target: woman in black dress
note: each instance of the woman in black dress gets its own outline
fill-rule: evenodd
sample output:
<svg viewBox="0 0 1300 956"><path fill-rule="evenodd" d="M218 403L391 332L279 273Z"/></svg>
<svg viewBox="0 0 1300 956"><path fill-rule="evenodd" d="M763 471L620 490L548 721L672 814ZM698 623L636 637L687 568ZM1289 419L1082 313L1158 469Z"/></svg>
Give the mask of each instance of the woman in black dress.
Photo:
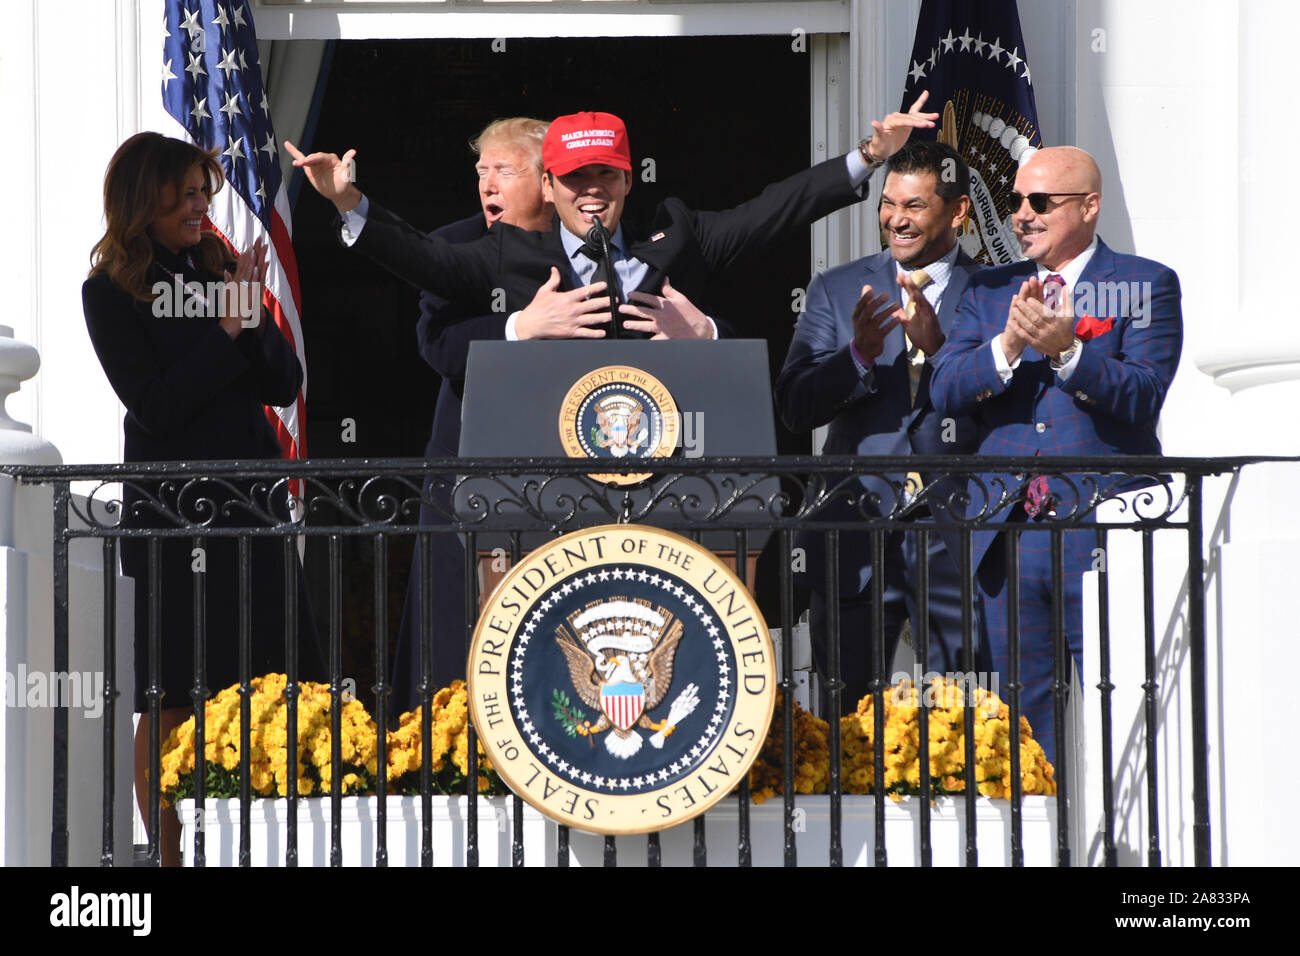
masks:
<svg viewBox="0 0 1300 956"><path fill-rule="evenodd" d="M223 186L222 171L214 156L188 143L145 131L125 141L109 163L104 186L106 232L91 254L92 270L81 292L90 337L109 381L125 407L125 462L277 459L281 450L263 407L284 406L294 403L304 375L296 356L273 322L260 320L261 281L267 265L261 241L235 260L217 234L201 228L211 195ZM150 594L147 544L141 539L123 539L122 571L135 579L135 710L142 714L135 741L136 793L144 813L150 723L146 693L150 682L148 627L151 598L159 601L162 738L193 712L194 575L202 570L206 612L206 689L212 694L238 681L239 578L234 538L206 537L198 556L189 537L161 539L158 593ZM250 527L288 521L283 483L271 494L262 482L199 480L126 484L123 523L131 527ZM252 538L252 677L285 669L285 583L283 538ZM300 680L325 676L299 567L293 569L299 596L297 639ZM166 863L173 859L175 814L166 814L161 843Z"/></svg>

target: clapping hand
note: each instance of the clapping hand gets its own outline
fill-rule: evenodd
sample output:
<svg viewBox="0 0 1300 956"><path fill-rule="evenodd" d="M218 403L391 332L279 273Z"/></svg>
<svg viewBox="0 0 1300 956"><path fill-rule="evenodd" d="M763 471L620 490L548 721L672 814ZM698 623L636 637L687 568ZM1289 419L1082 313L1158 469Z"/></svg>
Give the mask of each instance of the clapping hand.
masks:
<svg viewBox="0 0 1300 956"><path fill-rule="evenodd" d="M913 315L907 316L905 309L898 317L908 338L926 357L933 357L945 340L934 309L909 274L900 274L897 282L909 296L914 309Z"/></svg>
<svg viewBox="0 0 1300 956"><path fill-rule="evenodd" d="M238 257L233 275L228 269L223 272L226 282L223 293L220 326L232 339L236 338L244 328L256 328L262 334L260 317L263 282L269 265L266 245L260 237ZM244 283L251 283L250 295L240 295ZM249 307L246 311L241 305L249 302Z"/></svg>
<svg viewBox="0 0 1300 956"><path fill-rule="evenodd" d="M854 332L853 347L865 362L873 362L882 352L885 338L899 323L900 318L904 313L897 303L892 302L888 295L874 293L870 285L863 285L862 296L856 305L852 314Z"/></svg>
<svg viewBox="0 0 1300 956"><path fill-rule="evenodd" d="M1009 362L1018 358L1026 344L1049 358L1055 358L1073 344L1075 322L1071 297L1065 289L1053 308L1045 301L1043 283L1035 276L1024 282L1010 305L1007 326L1003 334L1003 348ZM1007 338L1008 334L1021 343L1013 355L1007 351Z"/></svg>

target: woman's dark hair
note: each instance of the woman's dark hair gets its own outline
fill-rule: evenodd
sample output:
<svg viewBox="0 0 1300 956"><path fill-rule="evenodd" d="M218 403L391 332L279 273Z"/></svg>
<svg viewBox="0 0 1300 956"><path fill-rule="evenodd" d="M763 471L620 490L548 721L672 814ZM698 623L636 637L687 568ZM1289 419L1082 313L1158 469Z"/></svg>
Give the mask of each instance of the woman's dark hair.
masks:
<svg viewBox="0 0 1300 956"><path fill-rule="evenodd" d="M205 151L190 143L151 132L141 132L129 138L117 149L107 168L104 185L105 234L92 249L90 275L105 273L114 283L143 302L153 298L147 278L154 256L149 227L158 216L182 201L185 179L197 165L204 172L208 197L220 190L225 179L215 153ZM205 231L194 253L199 267L217 274L233 261L221 238L214 233Z"/></svg>

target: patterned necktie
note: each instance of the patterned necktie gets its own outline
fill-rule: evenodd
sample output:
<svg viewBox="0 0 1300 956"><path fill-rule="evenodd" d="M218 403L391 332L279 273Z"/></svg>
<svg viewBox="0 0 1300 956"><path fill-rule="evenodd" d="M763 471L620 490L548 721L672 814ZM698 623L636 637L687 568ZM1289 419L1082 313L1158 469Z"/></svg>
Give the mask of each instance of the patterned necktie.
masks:
<svg viewBox="0 0 1300 956"><path fill-rule="evenodd" d="M1026 489L1026 498L1022 504L1025 511L1031 518L1048 517L1054 515L1055 497L1052 492L1050 482L1047 476L1040 474L1032 477Z"/></svg>
<svg viewBox="0 0 1300 956"><path fill-rule="evenodd" d="M1061 308L1066 285L1064 279L1058 274L1052 273L1047 276L1043 283L1043 298L1046 306L1056 312Z"/></svg>
<svg viewBox="0 0 1300 956"><path fill-rule="evenodd" d="M909 381L910 404L914 407L926 356L910 339L904 330L904 345ZM918 494L924 484L921 475L917 472L908 472L905 493L909 499ZM910 277L920 293L932 280L924 269L918 269L910 273ZM915 315L916 307L914 299L908 294L905 311L909 317Z"/></svg>
<svg viewBox="0 0 1300 956"><path fill-rule="evenodd" d="M1027 488L1023 508L1030 518L1045 518L1052 515L1056 503L1048 477L1041 474L1032 476ZM1066 284L1063 278L1059 274L1051 273L1043 281L1043 303L1055 312L1062 307Z"/></svg>
<svg viewBox="0 0 1300 956"><path fill-rule="evenodd" d="M910 339L904 330L904 346L908 365L910 400L914 405L926 356ZM911 273L910 277L920 293L933 280L924 269L917 269ZM905 312L909 317L914 316L916 309L916 304L913 298L909 295L905 307Z"/></svg>

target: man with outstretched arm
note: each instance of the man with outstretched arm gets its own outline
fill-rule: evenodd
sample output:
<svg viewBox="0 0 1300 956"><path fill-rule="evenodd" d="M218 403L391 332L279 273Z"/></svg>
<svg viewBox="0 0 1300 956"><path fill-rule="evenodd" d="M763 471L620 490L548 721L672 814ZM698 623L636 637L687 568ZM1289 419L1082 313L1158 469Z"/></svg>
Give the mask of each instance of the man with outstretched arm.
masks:
<svg viewBox="0 0 1300 956"><path fill-rule="evenodd" d="M494 120L472 142L481 211L433 233L452 243L474 242L502 224L545 233L552 228L556 210L543 194L542 144L549 124L526 116ZM425 458L456 458L459 452L465 373L471 341L506 339L507 316L498 312L472 317L438 295L427 291L421 294L417 338L421 356L442 378ZM434 691L465 675L465 553L458 535L439 533L431 536L432 573L428 584L433 625L432 683ZM415 548L393 667L393 718L419 705L420 582L424 573L420 547ZM634 291L631 297L628 326L663 338L713 334L708 321L686 298L668 289L669 299ZM605 322L590 303L577 300L571 316L545 310L546 303L556 303L554 282L546 284L534 300L543 310L527 308L516 318L516 338L578 338L597 332L586 323ZM453 510L446 478L436 482L428 475L423 483L419 522L422 527L445 525Z"/></svg>
<svg viewBox="0 0 1300 956"><path fill-rule="evenodd" d="M552 122L543 146L545 196L554 204L562 228L546 234L502 225L477 242L455 245L421 234L363 196L351 180L350 165L356 153L304 155L290 143L285 144L316 190L334 204L342 217L341 238L403 278L484 314L504 304L508 339L534 319L584 337L604 337L605 329L594 327L609 318L609 296L595 284L596 263L584 250L586 236L597 218L612 238L614 268L620 288L653 294L671 304L679 291L707 316L726 304L710 300L713 277L767 248L787 233L861 199L869 174L903 144L913 128L931 128L938 114L922 112L924 93L907 113L897 112L873 124L873 134L848 155L824 162L767 187L758 197L724 212L696 212L675 198L659 205L648 237L637 241L624 234L620 220L632 185L630 148L624 123L612 114L587 112L560 117ZM644 305L625 303L619 308L627 329L644 334L672 333L663 323L691 324L696 317L659 314Z"/></svg>

